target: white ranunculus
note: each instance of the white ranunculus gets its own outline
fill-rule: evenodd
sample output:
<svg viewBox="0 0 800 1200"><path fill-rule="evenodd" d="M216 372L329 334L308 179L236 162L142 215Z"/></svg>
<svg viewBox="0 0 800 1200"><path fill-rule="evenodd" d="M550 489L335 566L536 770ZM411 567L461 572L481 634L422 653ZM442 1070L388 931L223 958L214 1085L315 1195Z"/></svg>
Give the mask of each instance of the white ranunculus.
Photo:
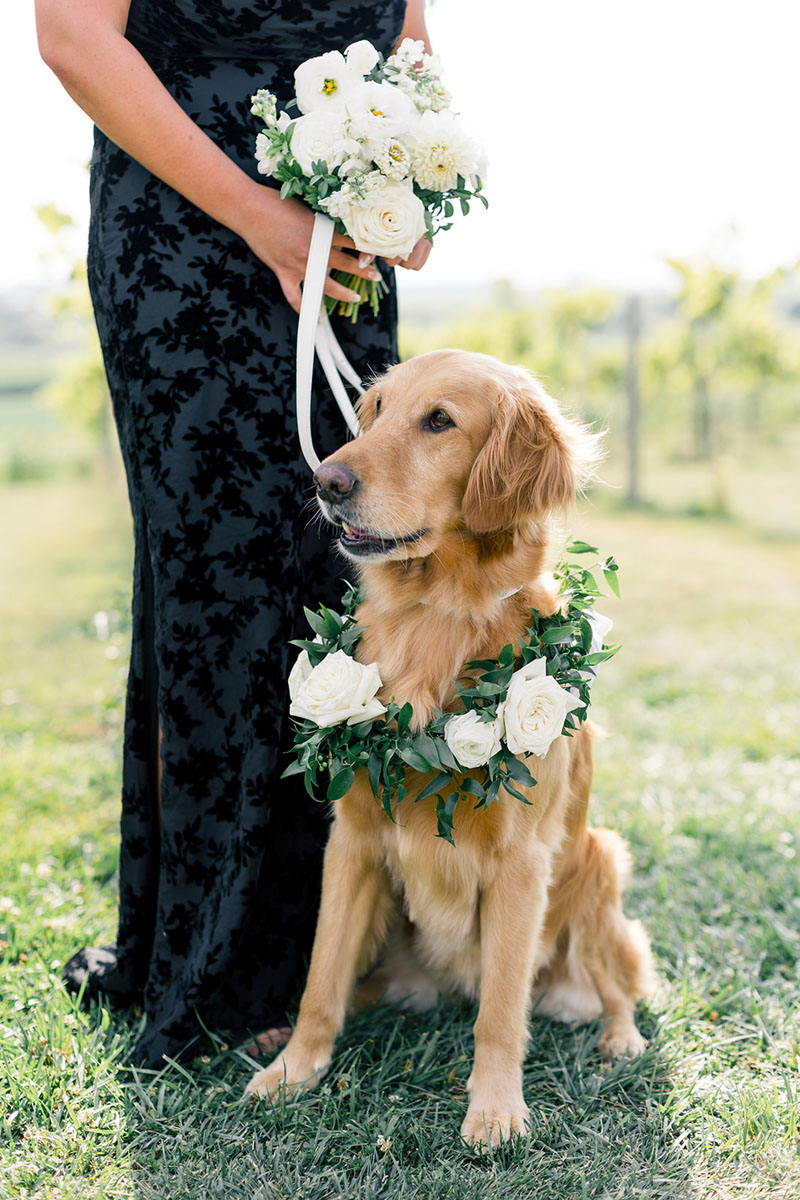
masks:
<svg viewBox="0 0 800 1200"><path fill-rule="evenodd" d="M467 132L457 117L447 111L428 110L421 115L411 131L409 140L414 178L423 189L443 191L456 187L459 175L466 178L476 173L480 152L480 148Z"/></svg>
<svg viewBox="0 0 800 1200"><path fill-rule="evenodd" d="M311 176L313 164L320 160L324 160L329 168L336 168L348 155L349 141L345 135L341 111L312 111L294 120L292 124L291 143L291 152L306 176Z"/></svg>
<svg viewBox="0 0 800 1200"><path fill-rule="evenodd" d="M426 230L424 206L410 187L401 182L385 181L381 186L371 191L362 203L354 204L342 218L349 234L359 251L389 258L396 257L406 259Z"/></svg>
<svg viewBox="0 0 800 1200"><path fill-rule="evenodd" d="M403 91L389 83L363 82L347 94L345 105L350 121L350 130L353 137L375 143L403 134L418 117L413 103Z"/></svg>
<svg viewBox="0 0 800 1200"><path fill-rule="evenodd" d="M367 40L360 40L347 47L345 51L345 58L347 66L363 77L371 73L373 69L377 64L379 59L379 54L375 47Z"/></svg>
<svg viewBox="0 0 800 1200"><path fill-rule="evenodd" d="M292 696L290 674L290 713L294 716L310 720L322 728L345 722L352 724L372 720L386 712L386 708L375 697L382 684L376 663L364 665L358 662L341 649L328 655L302 679L303 667L295 677L296 689ZM292 673L299 668L299 659Z"/></svg>
<svg viewBox="0 0 800 1200"><path fill-rule="evenodd" d="M546 675L546 660L539 658L521 668L512 675L503 709L506 745L515 754L533 754L543 758L552 743L561 733L567 714L581 705L580 700L560 686L554 678Z"/></svg>
<svg viewBox="0 0 800 1200"><path fill-rule="evenodd" d="M451 717L444 728L445 739L450 749L460 765L465 768L474 768L487 764L490 758L501 749L501 737L503 729L502 717L492 721L482 721L475 709L471 711Z"/></svg>
<svg viewBox="0 0 800 1200"><path fill-rule="evenodd" d="M347 64L343 55L336 50L310 59L301 64L295 71L295 89L297 102L301 113L306 114L319 109L341 108L347 95L357 86L363 83L363 77Z"/></svg>

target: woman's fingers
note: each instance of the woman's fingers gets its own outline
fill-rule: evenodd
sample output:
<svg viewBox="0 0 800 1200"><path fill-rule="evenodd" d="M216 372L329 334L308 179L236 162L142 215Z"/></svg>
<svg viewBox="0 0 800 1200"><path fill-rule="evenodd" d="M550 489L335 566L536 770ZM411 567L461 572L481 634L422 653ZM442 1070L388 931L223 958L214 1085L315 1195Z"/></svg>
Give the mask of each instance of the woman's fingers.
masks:
<svg viewBox="0 0 800 1200"><path fill-rule="evenodd" d="M335 247L343 247L351 249L356 249L355 244L348 236L334 232L332 240L332 245Z"/></svg>
<svg viewBox="0 0 800 1200"><path fill-rule="evenodd" d="M329 260L329 269L337 269L354 274L365 279L376 281L380 278L380 274L371 261L360 266L366 256L354 256L334 248L331 252Z"/></svg>
<svg viewBox="0 0 800 1200"><path fill-rule="evenodd" d="M432 248L432 244L426 236L423 236L416 244L411 253L405 261L399 264L407 269L414 270L420 270L425 264Z"/></svg>
<svg viewBox="0 0 800 1200"><path fill-rule="evenodd" d="M332 278L331 276L326 276L324 288L324 294L347 303L354 301L360 303L362 298L358 294Z"/></svg>

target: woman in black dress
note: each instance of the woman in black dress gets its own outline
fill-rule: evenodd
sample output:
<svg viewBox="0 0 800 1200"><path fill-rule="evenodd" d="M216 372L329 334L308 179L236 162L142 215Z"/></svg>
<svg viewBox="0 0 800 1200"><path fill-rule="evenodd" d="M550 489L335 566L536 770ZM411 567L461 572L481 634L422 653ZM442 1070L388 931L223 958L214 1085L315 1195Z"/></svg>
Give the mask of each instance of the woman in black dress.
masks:
<svg viewBox="0 0 800 1200"><path fill-rule="evenodd" d="M126 471L134 525L133 639L125 722L119 927L115 946L81 950L64 969L68 986L124 1004L142 994L147 1020L133 1055L144 1066L181 1054L204 1025L238 1039L283 1023L313 937L325 826L324 813L293 780L279 782L286 735L287 642L302 633L302 605L337 599L336 567L309 517L309 471L301 459L294 422L294 341L313 215L298 200L284 200L257 175L249 96L266 86L285 104L294 93L293 71L302 60L365 38L388 54L402 35L426 39L421 0L36 0L41 53L73 97L97 123L92 169L89 279ZM392 289L376 319L369 313L336 329L345 351L364 378L396 359L396 310L391 270L380 265ZM344 440L344 428L325 387L316 387L315 442L324 456ZM337 235L329 263L369 277L376 266L347 252L353 244ZM328 277L326 293L346 299L351 293ZM406 265L419 267L428 253L424 242Z"/></svg>

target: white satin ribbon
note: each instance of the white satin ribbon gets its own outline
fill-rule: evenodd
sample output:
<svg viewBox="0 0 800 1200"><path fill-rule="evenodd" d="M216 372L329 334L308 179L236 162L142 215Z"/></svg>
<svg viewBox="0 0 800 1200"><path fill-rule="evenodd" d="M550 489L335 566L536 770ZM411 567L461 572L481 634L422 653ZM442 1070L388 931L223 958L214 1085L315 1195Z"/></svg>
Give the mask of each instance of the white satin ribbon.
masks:
<svg viewBox="0 0 800 1200"><path fill-rule="evenodd" d="M315 453L311 429L311 405L314 359L316 354L342 414L352 434L358 434L358 419L342 379L347 380L362 394L365 389L359 377L339 345L329 321L323 297L323 292L335 225L332 220L323 214L316 213L303 288L297 338L296 383L296 410L299 440L303 455L312 472L321 462Z"/></svg>

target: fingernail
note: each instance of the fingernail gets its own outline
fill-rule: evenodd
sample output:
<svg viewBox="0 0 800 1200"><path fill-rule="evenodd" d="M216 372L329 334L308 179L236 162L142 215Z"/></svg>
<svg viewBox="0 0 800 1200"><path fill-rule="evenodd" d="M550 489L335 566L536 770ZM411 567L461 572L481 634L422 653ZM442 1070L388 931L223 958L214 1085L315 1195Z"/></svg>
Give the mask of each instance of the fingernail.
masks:
<svg viewBox="0 0 800 1200"><path fill-rule="evenodd" d="M381 278L380 273L376 270L371 270L368 274L369 279L377 281Z"/></svg>
<svg viewBox="0 0 800 1200"><path fill-rule="evenodd" d="M364 254L359 255L358 263L359 267L363 268L367 266L373 261L374 255Z"/></svg>
<svg viewBox="0 0 800 1200"><path fill-rule="evenodd" d="M351 301L358 303L362 302L361 301L361 296L357 292L351 291L348 294Z"/></svg>

